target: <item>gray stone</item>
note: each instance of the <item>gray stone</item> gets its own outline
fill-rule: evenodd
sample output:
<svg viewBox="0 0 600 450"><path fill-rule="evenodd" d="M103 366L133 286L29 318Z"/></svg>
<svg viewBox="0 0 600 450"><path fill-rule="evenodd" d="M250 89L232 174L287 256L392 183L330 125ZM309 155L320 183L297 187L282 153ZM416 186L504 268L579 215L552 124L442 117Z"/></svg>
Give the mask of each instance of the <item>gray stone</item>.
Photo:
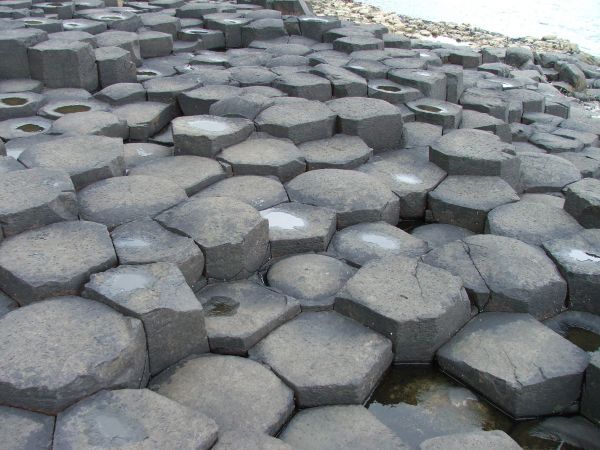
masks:
<svg viewBox="0 0 600 450"><path fill-rule="evenodd" d="M528 313L541 320L559 313L565 304L567 285L552 262L540 248L529 245L516 239L493 235L468 236L460 241L451 242L432 251L423 257L423 261L431 265L442 268L461 278L469 295L480 311L521 312Z"/></svg>
<svg viewBox="0 0 600 450"><path fill-rule="evenodd" d="M352 169L357 167L368 160L372 155L373 151L359 136L350 136L343 134L337 134L330 138L321 139L303 143L299 147L306 161L308 170L331 168L344 169Z"/></svg>
<svg viewBox="0 0 600 450"><path fill-rule="evenodd" d="M38 110L43 104L46 98L42 95L31 92L21 92L19 93L8 93L0 94L0 120L4 120L14 118L32 116L36 115Z"/></svg>
<svg viewBox="0 0 600 450"><path fill-rule="evenodd" d="M294 408L292 391L266 367L252 360L235 356L208 355L188 359L168 369L153 379L150 388L162 395L209 416L218 424L220 432L237 430L275 434L288 419Z"/></svg>
<svg viewBox="0 0 600 450"><path fill-rule="evenodd" d="M418 257L428 252L429 248L426 242L409 234L402 230L385 222L375 222L354 225L337 232L332 239L329 250L355 266L362 266L372 260L390 256Z"/></svg>
<svg viewBox="0 0 600 450"><path fill-rule="evenodd" d="M170 34L158 31L145 31L138 33L138 37L140 46L140 53L142 58L152 58L166 56L170 55L173 50L173 38Z"/></svg>
<svg viewBox="0 0 600 450"><path fill-rule="evenodd" d="M142 60L140 52L140 47L138 34L126 31L106 31L95 36L96 45L100 48L105 47L118 47L129 52L131 59L136 66L140 66L142 64Z"/></svg>
<svg viewBox="0 0 600 450"><path fill-rule="evenodd" d="M224 148L244 141L254 130L254 126L252 122L246 119L240 118L226 118L217 116L205 115L199 115L197 116L188 116L176 118L172 123L173 129L173 136L176 154L189 154L199 156L214 157L218 152Z"/></svg>
<svg viewBox="0 0 600 450"><path fill-rule="evenodd" d="M204 414L194 411L171 400L146 389L123 389L111 391L102 391L77 403L59 414L57 418L54 445L55 449L80 448L98 449L117 446L142 449L165 448L192 449L202 450L209 449L217 439L217 424Z"/></svg>
<svg viewBox="0 0 600 450"><path fill-rule="evenodd" d="M333 209L337 212L337 227L341 228L363 222L384 221L394 225L398 222L399 210L399 201L392 191L374 177L357 171L334 169L319 169L302 174L290 181L286 187L290 200L301 203Z"/></svg>
<svg viewBox="0 0 600 450"><path fill-rule="evenodd" d="M173 156L173 147L169 147L153 143L130 143L124 145L124 155L125 165L128 170L140 164L151 161L172 156Z"/></svg>
<svg viewBox="0 0 600 450"><path fill-rule="evenodd" d="M6 448L22 450L51 450L52 446L54 426L54 417L38 413L5 406L0 406L0 434L2 437L2 441Z"/></svg>
<svg viewBox="0 0 600 450"><path fill-rule="evenodd" d="M295 255L276 261L268 270L267 279L269 286L295 298L300 302L303 311L312 310L323 310L332 309L336 295L350 277L355 273L354 269L338 259L325 255L309 254Z"/></svg>
<svg viewBox="0 0 600 450"><path fill-rule="evenodd" d="M6 237L34 228L65 220L76 220L78 216L78 207L73 184L66 173L60 171L41 168L26 170L20 170L2 173L0 179L0 218L2 235Z"/></svg>
<svg viewBox="0 0 600 450"><path fill-rule="evenodd" d="M309 71L314 74L318 75L328 80L331 84L332 94L336 97L356 96L363 97L367 95L367 84L364 78L356 74L349 70L329 64L318 64Z"/></svg>
<svg viewBox="0 0 600 450"><path fill-rule="evenodd" d="M22 29L3 30L0 39L0 79L21 78L28 78L30 75L30 70L28 56L28 48L36 45L41 42L47 40L47 33L41 30L32 28L20 28Z"/></svg>
<svg viewBox="0 0 600 450"><path fill-rule="evenodd" d="M273 39L287 35L284 25L283 20L276 18L262 18L254 21L242 27L241 33L242 45L247 46L254 41L259 40L268 40Z"/></svg>
<svg viewBox="0 0 600 450"><path fill-rule="evenodd" d="M298 407L306 407L336 404L363 403L392 361L391 343L385 338L332 311L323 312L306 312L280 327L250 350L250 357L268 365L294 389Z"/></svg>
<svg viewBox="0 0 600 450"><path fill-rule="evenodd" d="M277 180L273 178L250 175L240 175L221 180L206 188L194 196L196 198L219 197L225 197L244 202L260 211L273 207L282 203L288 202L288 197L282 184Z"/></svg>
<svg viewBox="0 0 600 450"><path fill-rule="evenodd" d="M526 192L560 192L565 186L581 179L581 175L578 169L569 161L558 156L539 153L524 152L526 153L519 153L521 180L521 187Z"/></svg>
<svg viewBox="0 0 600 450"><path fill-rule="evenodd" d="M371 79L368 84L368 96L374 98L381 99L393 104L398 104L405 103L416 100L423 97L423 94L417 89L401 85L386 79Z"/></svg>
<svg viewBox="0 0 600 450"><path fill-rule="evenodd" d="M50 120L37 116L33 116L31 117L10 119L0 122L0 139L8 141L12 139L28 137L49 133L52 123Z"/></svg>
<svg viewBox="0 0 600 450"><path fill-rule="evenodd" d="M129 175L142 175L166 179L172 182L185 190L186 194L190 196L197 193L206 187L226 177L226 173L220 164L212 159L195 156L184 156L186 155L166 158L160 158L139 164L129 171Z"/></svg>
<svg viewBox="0 0 600 450"><path fill-rule="evenodd" d="M234 430L220 433L218 441L212 450L238 450L242 449L247 450L293 450L292 447L286 444L282 441L262 433L252 433ZM286 1L288 0L274 0L280 2ZM293 1L297 0L289 0Z"/></svg>
<svg viewBox="0 0 600 450"><path fill-rule="evenodd" d="M394 69L387 74L390 80L402 85L415 88L421 91L423 95L437 100L446 101L447 93L447 79L445 73L414 69Z"/></svg>
<svg viewBox="0 0 600 450"><path fill-rule="evenodd" d="M135 83L137 79L136 69L136 65L130 52L126 49L114 46L108 46L95 49L95 54L98 70L98 78L100 87L104 88L119 83Z"/></svg>
<svg viewBox="0 0 600 450"><path fill-rule="evenodd" d="M584 145L582 142L575 138L564 137L549 133L541 132L535 132L529 137L529 141L535 145L551 153L558 153L571 151L574 152L578 152L582 150Z"/></svg>
<svg viewBox="0 0 600 450"><path fill-rule="evenodd" d="M422 122L411 122L403 124L402 148L426 147L430 145L442 136L442 132L443 130L441 126Z"/></svg>
<svg viewBox="0 0 600 450"><path fill-rule="evenodd" d="M56 98L48 96L48 102L38 111L38 115L54 120L62 117L66 115L80 112L99 111L108 111L110 106L91 98L74 97L69 97L68 92L64 93L64 98L59 90L55 95L55 97L63 97L63 98ZM89 94L85 90L82 92Z"/></svg>
<svg viewBox="0 0 600 450"><path fill-rule="evenodd" d="M280 439L294 447L309 450L336 450L340 449L357 450L369 448L405 450L409 448L404 442L370 412L362 406L356 405L341 405L306 409L296 414L281 434Z"/></svg>
<svg viewBox="0 0 600 450"><path fill-rule="evenodd" d="M130 103L135 103L144 102L146 99L146 92L141 84L133 82L120 82L122 83L113 84L96 93L94 96L97 100L107 103L113 106L121 106Z"/></svg>
<svg viewBox="0 0 600 450"><path fill-rule="evenodd" d="M111 241L105 226L92 222L72 221L56 223L34 230L25 232L3 241L0 246L0 287L15 300L23 305L52 296L77 294L92 273L105 270L115 265L117 261Z"/></svg>
<svg viewBox="0 0 600 450"><path fill-rule="evenodd" d="M52 125L51 133L66 135L97 135L116 138L127 139L129 136L129 129L125 120L118 117L111 113L103 111L91 111L87 112L82 112L65 115L56 120Z"/></svg>
<svg viewBox="0 0 600 450"><path fill-rule="evenodd" d="M187 74L164 77L160 77L152 78L144 82L143 85L146 90L148 100L151 101L166 103L175 103L180 93L197 88L201 83L201 77L191 73L192 74Z"/></svg>
<svg viewBox="0 0 600 450"><path fill-rule="evenodd" d="M441 100L427 97L408 102L407 107L414 112L416 120L441 126L446 130L458 128L462 120L462 114L463 110L461 106Z"/></svg>
<svg viewBox="0 0 600 450"><path fill-rule="evenodd" d="M336 228L336 214L334 210L294 202L290 203L283 203L261 211L261 216L269 221L269 238L272 258L278 257L290 254L306 252L320 252L325 251Z"/></svg>
<svg viewBox="0 0 600 450"><path fill-rule="evenodd" d="M330 81L324 78L310 73L301 73L292 73L283 75L275 79L272 84L274 87L291 96L304 98L308 100L325 101L330 100L332 96L332 87Z"/></svg>
<svg viewBox="0 0 600 450"><path fill-rule="evenodd" d="M543 246L546 251L559 267L568 284L569 292L569 304L574 310L586 311L600 315L600 298L598 294L600 286L600 230L590 229L560 238L544 242Z"/></svg>
<svg viewBox="0 0 600 450"><path fill-rule="evenodd" d="M377 151L395 148L399 145L402 133L402 119L399 109L385 101L373 98L355 97L346 97L326 102L329 108L338 115L337 124L337 130L341 133L358 136L370 147Z"/></svg>
<svg viewBox="0 0 600 450"><path fill-rule="evenodd" d="M406 257L392 256L374 260L364 266L349 280L336 299L335 310L377 331L392 340L394 353L394 362L398 363L419 362L432 362L436 350L467 322L470 316L470 304L461 280L446 271Z"/></svg>
<svg viewBox="0 0 600 450"><path fill-rule="evenodd" d="M433 249L443 246L454 241L463 239L474 234L472 231L457 226L446 224L427 224L416 227L410 234L425 241Z"/></svg>
<svg viewBox="0 0 600 450"><path fill-rule="evenodd" d="M558 71L558 76L559 80L570 84L577 91L583 91L587 88L586 77L582 70L574 64L569 63L565 62L559 62L554 66Z"/></svg>
<svg viewBox="0 0 600 450"><path fill-rule="evenodd" d="M469 88L460 96L460 103L464 109L469 109L485 113L509 123L509 101L503 96L502 92L498 92L486 89L474 88Z"/></svg>
<svg viewBox="0 0 600 450"><path fill-rule="evenodd" d="M462 227L477 233L483 232L488 213L496 207L519 200L518 196L511 186L499 177L461 176L449 176L437 186L434 190L429 193L429 207L436 221Z"/></svg>
<svg viewBox="0 0 600 450"><path fill-rule="evenodd" d="M600 228L600 180L591 178L587 178L580 181L570 184L564 189L565 195L565 200L564 209L569 213L585 228Z"/></svg>
<svg viewBox="0 0 600 450"><path fill-rule="evenodd" d="M478 431L463 433L452 434L429 439L421 443L419 447L420 450L457 450L476 449L503 450L520 450L521 446L516 443L512 438L503 431L496 430L490 431Z"/></svg>
<svg viewBox="0 0 600 450"><path fill-rule="evenodd" d="M22 152L18 160L27 167L31 168L35 167L60 170L69 174L76 189L80 189L88 185L103 179L122 176L125 169L122 140L109 137L88 135L90 136L77 136L60 138L46 142L39 143Z"/></svg>
<svg viewBox="0 0 600 450"><path fill-rule="evenodd" d="M203 309L177 266L164 261L152 264L122 266L100 273L93 274L83 290L82 296L104 303L125 315L140 319L144 325L148 350L150 374L154 375L189 355L208 352L208 343L205 329Z"/></svg>
<svg viewBox="0 0 600 450"><path fill-rule="evenodd" d="M586 371L581 403L581 414L596 424L600 424L600 352L597 351L591 355L590 363Z"/></svg>
<svg viewBox="0 0 600 450"><path fill-rule="evenodd" d="M572 216L562 209L555 206L540 202L524 201L518 202L499 206L491 211L488 215L486 226L486 232L504 236L512 237L533 245L541 245L543 242L571 235L584 230Z"/></svg>
<svg viewBox="0 0 600 450"><path fill-rule="evenodd" d="M204 309L207 333L211 352L215 353L239 355L246 355L250 349L274 330L295 316L300 312L300 306L297 300L269 289L252 281L240 281L210 285L198 292L197 297Z"/></svg>
<svg viewBox="0 0 600 450"><path fill-rule="evenodd" d="M502 120L481 112L470 110L463 110L460 128L472 129L488 131L498 136L501 141L509 143L514 139L514 137L511 131L512 124L508 124ZM519 126L526 126L522 124L513 124Z"/></svg>
<svg viewBox="0 0 600 450"><path fill-rule="evenodd" d="M175 110L174 105L157 102L136 102L123 105L116 108L112 111L115 115L126 121L129 127L129 136L130 140L137 140L144 141L158 132L167 125L175 116Z"/></svg>
<svg viewBox="0 0 600 450"><path fill-rule="evenodd" d="M579 398L584 371L590 359L586 353L527 314L505 313L483 313L476 316L445 345L437 352L437 360L442 369L480 392L510 415L517 418L559 413L573 404Z"/></svg>
<svg viewBox="0 0 600 450"><path fill-rule="evenodd" d="M504 57L506 64L511 65L515 67L521 67L525 64L533 60L534 56L532 50L528 48L524 47L516 47L508 47L505 52L505 57Z"/></svg>
<svg viewBox="0 0 600 450"><path fill-rule="evenodd" d="M4 293L5 292L0 291L0 317L4 315L17 308L18 304Z"/></svg>
<svg viewBox="0 0 600 450"><path fill-rule="evenodd" d="M246 278L258 269L265 258L268 247L268 222L260 216L257 210L246 204L234 199L223 197L194 198L163 213L157 219L162 225L181 234L191 237L202 249L206 259L206 276L211 278L224 279L233 279Z"/></svg>
<svg viewBox="0 0 600 450"><path fill-rule="evenodd" d="M183 92L178 97L178 102L184 114L188 116L195 115L209 114L211 105L219 101L227 98L239 96L243 93L242 89L236 86L224 85L210 85Z"/></svg>
<svg viewBox="0 0 600 450"><path fill-rule="evenodd" d="M254 120L259 113L273 104L273 102L270 98L260 94L249 92L251 93L244 93L240 96L230 97L220 100L211 105L209 111L210 115L214 115L228 117L239 117ZM260 87L267 87L265 86L257 86Z"/></svg>
<svg viewBox="0 0 600 450"><path fill-rule="evenodd" d="M77 401L102 389L121 388L138 388L147 382L147 362L146 345L142 323L138 319L127 318L101 303L77 297L60 297L29 305L0 318L1 348L4 357L0 363L0 400L2 404L55 414Z"/></svg>

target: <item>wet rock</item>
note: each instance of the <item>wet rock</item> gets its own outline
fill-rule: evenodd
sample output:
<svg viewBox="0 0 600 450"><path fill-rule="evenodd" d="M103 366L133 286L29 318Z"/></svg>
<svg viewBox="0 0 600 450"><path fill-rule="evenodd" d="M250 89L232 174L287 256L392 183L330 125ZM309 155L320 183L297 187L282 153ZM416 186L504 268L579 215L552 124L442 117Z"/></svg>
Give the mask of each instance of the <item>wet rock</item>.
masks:
<svg viewBox="0 0 600 450"><path fill-rule="evenodd" d="M598 294L598 288L600 284L600 230L591 229L544 242L543 247L557 264L568 284L569 290L569 300L571 308L578 310L586 311L596 314L600 314L600 304Z"/></svg>
<svg viewBox="0 0 600 450"><path fill-rule="evenodd" d="M449 176L437 186L434 190L429 193L429 207L436 221L462 227L477 233L483 231L488 213L501 205L519 200L518 196L511 186L502 179L498 177L468 176Z"/></svg>
<svg viewBox="0 0 600 450"><path fill-rule="evenodd" d="M283 203L261 211L261 215L269 221L269 237L272 257L277 257L292 254L312 251L316 252L325 251L336 228L336 212L330 209L316 207L293 202L294 203Z"/></svg>
<svg viewBox="0 0 600 450"><path fill-rule="evenodd" d="M433 250L423 257L423 261L431 265L442 268L461 278L467 291L480 311L526 312L541 320L558 313L564 307L567 291L567 285L552 262L541 249L507 237L491 235L478 235L466 237L460 241L455 241Z"/></svg>
<svg viewBox="0 0 600 450"><path fill-rule="evenodd" d="M125 315L140 319L144 325L148 349L150 373L156 374L191 354L200 354L208 351L208 343L205 330L203 310L178 268L172 263L161 262L147 265L123 266L92 275L81 295L104 303Z"/></svg>
<svg viewBox="0 0 600 450"><path fill-rule="evenodd" d="M246 278L259 268L266 255L268 244L268 222L260 216L257 210L246 204L234 199L223 197L194 198L161 214L157 219L162 225L181 234L191 237L202 248L206 261L206 276L211 278L226 279Z"/></svg>
<svg viewBox="0 0 600 450"><path fill-rule="evenodd" d="M19 170L2 173L0 180L0 218L2 235L6 237L31 229L66 220L76 220L78 215L78 208L73 184L65 172L43 168L36 168L28 170ZM13 164L17 164L15 160Z"/></svg>
<svg viewBox="0 0 600 450"><path fill-rule="evenodd" d="M394 362L430 362L433 358L435 351L470 318L470 304L460 279L441 269L436 268L413 259L395 256L372 261L360 269L347 283L336 299L335 310L374 329L392 340L394 352Z"/></svg>
<svg viewBox="0 0 600 450"><path fill-rule="evenodd" d="M76 297L60 297L29 305L0 318L2 339L2 354L6 356L0 363L0 400L3 404L56 414L71 404L102 389L126 387L137 388L145 384L147 359L145 338L142 323L136 319L127 318L101 303Z"/></svg>
<svg viewBox="0 0 600 450"><path fill-rule="evenodd" d="M266 367L249 359L233 356L208 355L187 359L165 371L153 379L150 388L164 396L211 417L217 424L221 433L231 430L239 430L275 434L288 419L294 408L292 391Z"/></svg>
<svg viewBox="0 0 600 450"><path fill-rule="evenodd" d="M565 189L565 202L564 209L569 213L585 228L600 228L600 180L587 178L569 185Z"/></svg>
<svg viewBox="0 0 600 450"><path fill-rule="evenodd" d="M102 391L72 406L58 415L54 440L54 446L58 449L91 447L96 448L108 447L116 445L146 449L155 448L208 449L217 440L217 426L215 422L203 414L189 409L175 402L146 389L123 389L112 391Z"/></svg>
<svg viewBox="0 0 600 450"><path fill-rule="evenodd" d="M8 448L15 449L30 449L51 450L52 446L54 426L54 417L38 413L5 406L0 406L0 433L2 437L3 444Z"/></svg>
<svg viewBox="0 0 600 450"><path fill-rule="evenodd" d="M313 450L332 450L338 448L357 450L367 448L405 449L409 448L403 441L362 406L356 405L348 405L344 406L329 406L307 409L296 414L279 437L285 442L294 447Z"/></svg>
<svg viewBox="0 0 600 450"><path fill-rule="evenodd" d="M398 200L390 190L376 179L366 174L356 171L333 169L320 169L301 174L288 183L286 187L290 200L297 202L334 209L337 213L337 223L340 228L358 223L382 220L395 225L398 221Z"/></svg>
<svg viewBox="0 0 600 450"><path fill-rule="evenodd" d="M454 241L463 239L474 234L472 231L452 225L446 224L426 224L415 228L411 233L413 236L423 240L433 249L444 246L446 244Z"/></svg>
<svg viewBox="0 0 600 450"><path fill-rule="evenodd" d="M586 353L527 314L501 313L483 313L475 317L446 344L437 352L437 360L442 369L481 392L493 402L514 417L535 416L563 411L576 401L580 394L582 376L589 359Z"/></svg>
<svg viewBox="0 0 600 450"><path fill-rule="evenodd" d="M306 161L308 170L331 168L344 169L352 169L367 161L371 156L373 152L371 148L358 136L349 136L345 134L337 134L330 138L321 139L303 143L299 147Z"/></svg>
<svg viewBox="0 0 600 450"><path fill-rule="evenodd" d="M489 212L486 224L486 232L504 236L512 237L533 245L540 245L546 241L568 236L584 230L572 216L562 209L542 202L520 201L515 203L500 206Z"/></svg>
<svg viewBox="0 0 600 450"><path fill-rule="evenodd" d="M300 312L300 305L296 299L282 295L251 281L246 281L213 284L200 291L197 295L198 300L202 303L206 319L206 325L211 352L216 353L240 355L246 355L251 348L271 332L292 318Z"/></svg>
<svg viewBox="0 0 600 450"><path fill-rule="evenodd" d="M264 210L289 201L288 197L282 184L277 180L269 177L265 177L250 175L240 175L221 180L204 189L199 193L195 195L196 198L217 197L226 197L241 201L259 210Z"/></svg>
<svg viewBox="0 0 600 450"><path fill-rule="evenodd" d="M497 429L492 431L485 431L453 434L429 439L421 443L420 450L462 450L466 448L484 448L492 450L518 450L522 448L509 436L504 432Z"/></svg>
<svg viewBox="0 0 600 450"><path fill-rule="evenodd" d="M0 246L0 287L16 301L23 305L52 296L77 294L92 273L105 270L116 264L116 258L112 244L105 226L96 223L81 221L57 223L22 233L12 238L4 240Z"/></svg>
<svg viewBox="0 0 600 450"><path fill-rule="evenodd" d="M570 417L549 417L541 420L531 421L527 421L522 424L517 425L511 433L511 437L524 447L550 447L563 446L586 449L593 449L600 438L600 433L597 426L580 416L574 416Z"/></svg>

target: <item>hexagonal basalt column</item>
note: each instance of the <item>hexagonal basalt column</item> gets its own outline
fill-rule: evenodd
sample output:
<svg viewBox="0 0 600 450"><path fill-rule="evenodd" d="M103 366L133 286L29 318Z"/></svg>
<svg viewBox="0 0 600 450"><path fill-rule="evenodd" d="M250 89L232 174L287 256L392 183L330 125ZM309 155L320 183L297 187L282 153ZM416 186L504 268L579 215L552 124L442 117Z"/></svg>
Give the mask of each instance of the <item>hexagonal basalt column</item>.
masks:
<svg viewBox="0 0 600 450"><path fill-rule="evenodd" d="M250 359L233 356L208 355L187 359L168 369L152 380L151 389L194 410L202 412L215 420L219 427L220 432L236 429L247 431L275 434L288 419L294 408L292 391L266 367Z"/></svg>
<svg viewBox="0 0 600 450"><path fill-rule="evenodd" d="M414 113L417 121L429 123L436 125L442 126L444 130L458 128L462 120L462 115L463 111L461 106L440 100L428 98L424 98L408 102L406 106Z"/></svg>
<svg viewBox="0 0 600 450"><path fill-rule="evenodd" d="M95 223L82 221L59 222L39 229L22 233L9 239L4 240L0 246L0 287L22 305L51 296L77 294L92 273L105 270L115 265L117 261L113 246L105 226Z"/></svg>
<svg viewBox="0 0 600 450"><path fill-rule="evenodd" d="M34 228L65 220L78 220L78 207L73 185L67 174L60 171L41 168L26 170L20 170L2 174L0 178L0 226L1 234L6 237Z"/></svg>
<svg viewBox="0 0 600 450"><path fill-rule="evenodd" d="M197 296L203 307L211 352L218 353L240 355L246 355L251 348L271 332L295 316L300 312L300 306L297 300L278 293L254 282L245 280L234 282L213 284L200 291Z"/></svg>
<svg viewBox="0 0 600 450"><path fill-rule="evenodd" d="M429 193L429 207L435 220L440 222L459 226L478 233L483 232L488 212L501 205L518 201L519 197L511 186L502 179L497 177L461 176L449 176L437 186L434 190Z"/></svg>
<svg viewBox="0 0 600 450"><path fill-rule="evenodd" d="M527 314L503 313L484 313L476 316L445 345L438 351L437 360L442 369L483 394L505 411L517 418L557 413L569 408L580 397L583 374L590 357L582 350Z"/></svg>
<svg viewBox="0 0 600 450"><path fill-rule="evenodd" d="M574 217L580 224L586 228L600 228L600 181L592 178L587 178L569 185L565 189L565 202L564 209Z"/></svg>
<svg viewBox="0 0 600 450"><path fill-rule="evenodd" d="M30 68L32 77L41 81L48 87L57 88L67 87L82 88L93 92L98 86L98 73L93 49L89 44L82 42L71 42L60 40L49 40L36 45L28 50ZM65 71L66 66L69 70Z"/></svg>
<svg viewBox="0 0 600 450"><path fill-rule="evenodd" d="M21 28L12 30L3 30L0 39L0 79L19 78L26 78L30 76L30 69L28 55L28 48L36 45L48 39L47 33L41 30L30 28Z"/></svg>
<svg viewBox="0 0 600 450"><path fill-rule="evenodd" d="M188 154L209 157L213 157L224 148L244 141L254 130L254 126L252 122L246 119L238 118L226 118L217 116L203 115L191 116L180 117L172 121L173 131L173 136L176 154Z"/></svg>
<svg viewBox="0 0 600 450"><path fill-rule="evenodd" d="M350 136L343 134L337 134L330 138L317 140L301 144L299 148L306 160L308 170L331 168L344 169L353 169L365 162L372 156L373 151L362 139L357 136Z"/></svg>
<svg viewBox="0 0 600 450"><path fill-rule="evenodd" d="M363 403L392 361L391 342L384 337L332 311L326 312L306 312L280 327L249 351L251 358L267 364L295 390L297 404L302 407L336 404Z"/></svg>
<svg viewBox="0 0 600 450"><path fill-rule="evenodd" d="M195 240L202 249L206 259L206 276L212 278L225 279L246 278L260 267L266 255L268 247L268 221L261 217L257 210L246 204L230 198L218 197L207 198L195 198L158 216L157 220L166 227L188 236Z"/></svg>
<svg viewBox="0 0 600 450"><path fill-rule="evenodd" d="M57 448L82 448L88 446L91 435L95 446L113 447L117 441L120 445L145 447L150 444L162 448L184 448L209 449L216 440L218 427L215 422L204 414L193 411L173 401L146 389L123 389L110 391L102 391L75 404L58 415L53 445Z"/></svg>
<svg viewBox="0 0 600 450"><path fill-rule="evenodd" d="M45 100L44 96L42 95L31 92L21 92L17 93L6 93L0 94L0 120L4 120L13 118L31 116L35 115Z"/></svg>
<svg viewBox="0 0 600 450"><path fill-rule="evenodd" d="M4 357L0 362L0 403L55 414L71 404L100 390L123 387L136 388L145 385L147 378L146 368L147 362L146 345L142 323L138 319L127 318L101 303L77 297L59 297L23 307L0 318L0 349Z"/></svg>
<svg viewBox="0 0 600 450"><path fill-rule="evenodd" d="M436 350L467 322L470 316L470 303L461 280L448 272L409 258L394 256L375 260L362 267L349 281L336 298L335 310L374 329L392 340L396 362L431 362Z"/></svg>
<svg viewBox="0 0 600 450"><path fill-rule="evenodd" d="M176 116L176 110L174 105L168 103L152 102L136 102L121 106L114 109L113 113L122 119L126 120L129 127L129 136L130 140L135 140L144 141L157 133L166 126Z"/></svg>
<svg viewBox="0 0 600 450"><path fill-rule="evenodd" d="M159 262L153 264L129 266L122 266L92 275L85 287L82 296L102 302L124 314L141 320L144 326L148 348L150 373L154 375L191 354L200 354L208 351L208 344L205 327L203 310L178 268L172 263Z"/></svg>
<svg viewBox="0 0 600 450"><path fill-rule="evenodd" d="M295 178L287 184L286 189L292 201L333 209L337 212L337 226L341 228L361 222L385 221L393 225L397 224L399 217L399 203L397 197L384 185L375 178L363 173L355 171L334 169L321 169L304 173Z"/></svg>
<svg viewBox="0 0 600 450"><path fill-rule="evenodd" d="M119 83L135 83L137 80L137 76L135 62L132 60L130 51L114 46L95 48L95 56L98 68L99 83L102 88Z"/></svg>
<svg viewBox="0 0 600 450"><path fill-rule="evenodd" d="M462 279L468 292L479 310L491 311L526 312L541 320L554 315L561 311L565 304L567 286L553 263L540 248L529 245L516 239L493 235L468 236L459 241L451 242L432 251L423 257L424 262L449 271Z"/></svg>
<svg viewBox="0 0 600 450"><path fill-rule="evenodd" d="M296 73L286 74L275 79L272 84L272 86L286 93L291 96L304 98L310 100L326 101L331 99L332 93L332 87L329 80L313 74L300 72Z"/></svg>
<svg viewBox="0 0 600 450"><path fill-rule="evenodd" d="M443 73L423 70L403 69L398 69L389 71L388 77L391 81L420 90L424 96L432 98L437 100L446 101L447 93L447 86L446 75Z"/></svg>
<svg viewBox="0 0 600 450"><path fill-rule="evenodd" d="M340 133L359 136L370 147L377 151L394 148L400 144L402 132L402 117L399 109L383 100L359 97L344 97L326 103L338 116L337 127Z"/></svg>

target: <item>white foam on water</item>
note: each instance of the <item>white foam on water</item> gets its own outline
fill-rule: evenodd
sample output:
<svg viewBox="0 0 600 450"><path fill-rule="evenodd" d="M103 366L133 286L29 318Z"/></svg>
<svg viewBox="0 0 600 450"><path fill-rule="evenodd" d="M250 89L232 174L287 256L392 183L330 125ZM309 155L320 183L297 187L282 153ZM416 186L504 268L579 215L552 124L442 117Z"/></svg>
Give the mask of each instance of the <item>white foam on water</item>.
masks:
<svg viewBox="0 0 600 450"><path fill-rule="evenodd" d="M364 233L360 235L360 239L365 242L377 245L382 248L387 249L398 249L400 246L399 242L395 239L390 237L379 234L371 233Z"/></svg>
<svg viewBox="0 0 600 450"><path fill-rule="evenodd" d="M600 257L588 253L582 250L577 249L573 249L569 251L568 256L573 259L582 262L588 261L593 262L600 262Z"/></svg>
<svg viewBox="0 0 600 450"><path fill-rule="evenodd" d="M261 211L260 213L262 217L266 218L268 220L270 228L275 228L288 230L292 230L306 227L306 221L292 214L284 212L278 211Z"/></svg>
<svg viewBox="0 0 600 450"><path fill-rule="evenodd" d="M393 176L397 181L408 184L418 184L422 183L422 180L418 177L414 175L410 174L397 174Z"/></svg>

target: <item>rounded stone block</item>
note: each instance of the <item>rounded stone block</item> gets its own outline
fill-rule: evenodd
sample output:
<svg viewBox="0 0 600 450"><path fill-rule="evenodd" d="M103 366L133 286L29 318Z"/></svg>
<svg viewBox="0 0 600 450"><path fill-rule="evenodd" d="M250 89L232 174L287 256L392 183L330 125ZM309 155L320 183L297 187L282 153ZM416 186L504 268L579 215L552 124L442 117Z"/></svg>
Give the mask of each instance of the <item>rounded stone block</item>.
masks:
<svg viewBox="0 0 600 450"><path fill-rule="evenodd" d="M208 197L206 198L194 198L161 214L157 219L163 226L192 238L202 249L206 259L206 276L211 278L226 279L246 278L258 269L265 258L268 248L268 221L261 217L257 210L248 205L237 200L225 197Z"/></svg>
<svg viewBox="0 0 600 450"><path fill-rule="evenodd" d="M290 200L301 203L333 209L337 212L337 226L341 228L363 222L384 221L394 225L398 222L399 210L399 203L397 197L387 187L371 176L357 171L334 169L319 169L301 174L288 183L286 187Z"/></svg>
<svg viewBox="0 0 600 450"><path fill-rule="evenodd" d="M0 406L0 434L2 438L3 445L11 449L32 449L52 450L54 426L55 421L54 417L39 413L5 406Z"/></svg>
<svg viewBox="0 0 600 450"><path fill-rule="evenodd" d="M160 394L212 418L218 424L220 432L239 429L243 431L276 434L283 424L287 421L294 409L293 392L276 376L266 367L252 360L235 356L206 355L187 359L168 369L153 379L150 388Z"/></svg>
<svg viewBox="0 0 600 450"><path fill-rule="evenodd" d="M2 404L55 414L77 401L102 389L121 388L138 388L144 385L147 379L146 369L147 359L145 338L142 324L139 320L125 317L101 303L77 297L58 297L21 308L0 318L1 351L4 356L0 362L0 400Z"/></svg>
<svg viewBox="0 0 600 450"><path fill-rule="evenodd" d="M375 330L392 340L395 363L431 362L437 349L470 319L470 304L461 280L445 270L434 267L414 259L396 256L392 256L371 261L356 273L337 296L335 303L335 310Z"/></svg>
<svg viewBox="0 0 600 450"><path fill-rule="evenodd" d="M97 223L81 221L70 221L57 223L23 233L3 241L0 247L0 287L8 294L22 305L53 296L77 294L92 273L102 271L116 265L117 261L113 246L105 226Z"/></svg>

